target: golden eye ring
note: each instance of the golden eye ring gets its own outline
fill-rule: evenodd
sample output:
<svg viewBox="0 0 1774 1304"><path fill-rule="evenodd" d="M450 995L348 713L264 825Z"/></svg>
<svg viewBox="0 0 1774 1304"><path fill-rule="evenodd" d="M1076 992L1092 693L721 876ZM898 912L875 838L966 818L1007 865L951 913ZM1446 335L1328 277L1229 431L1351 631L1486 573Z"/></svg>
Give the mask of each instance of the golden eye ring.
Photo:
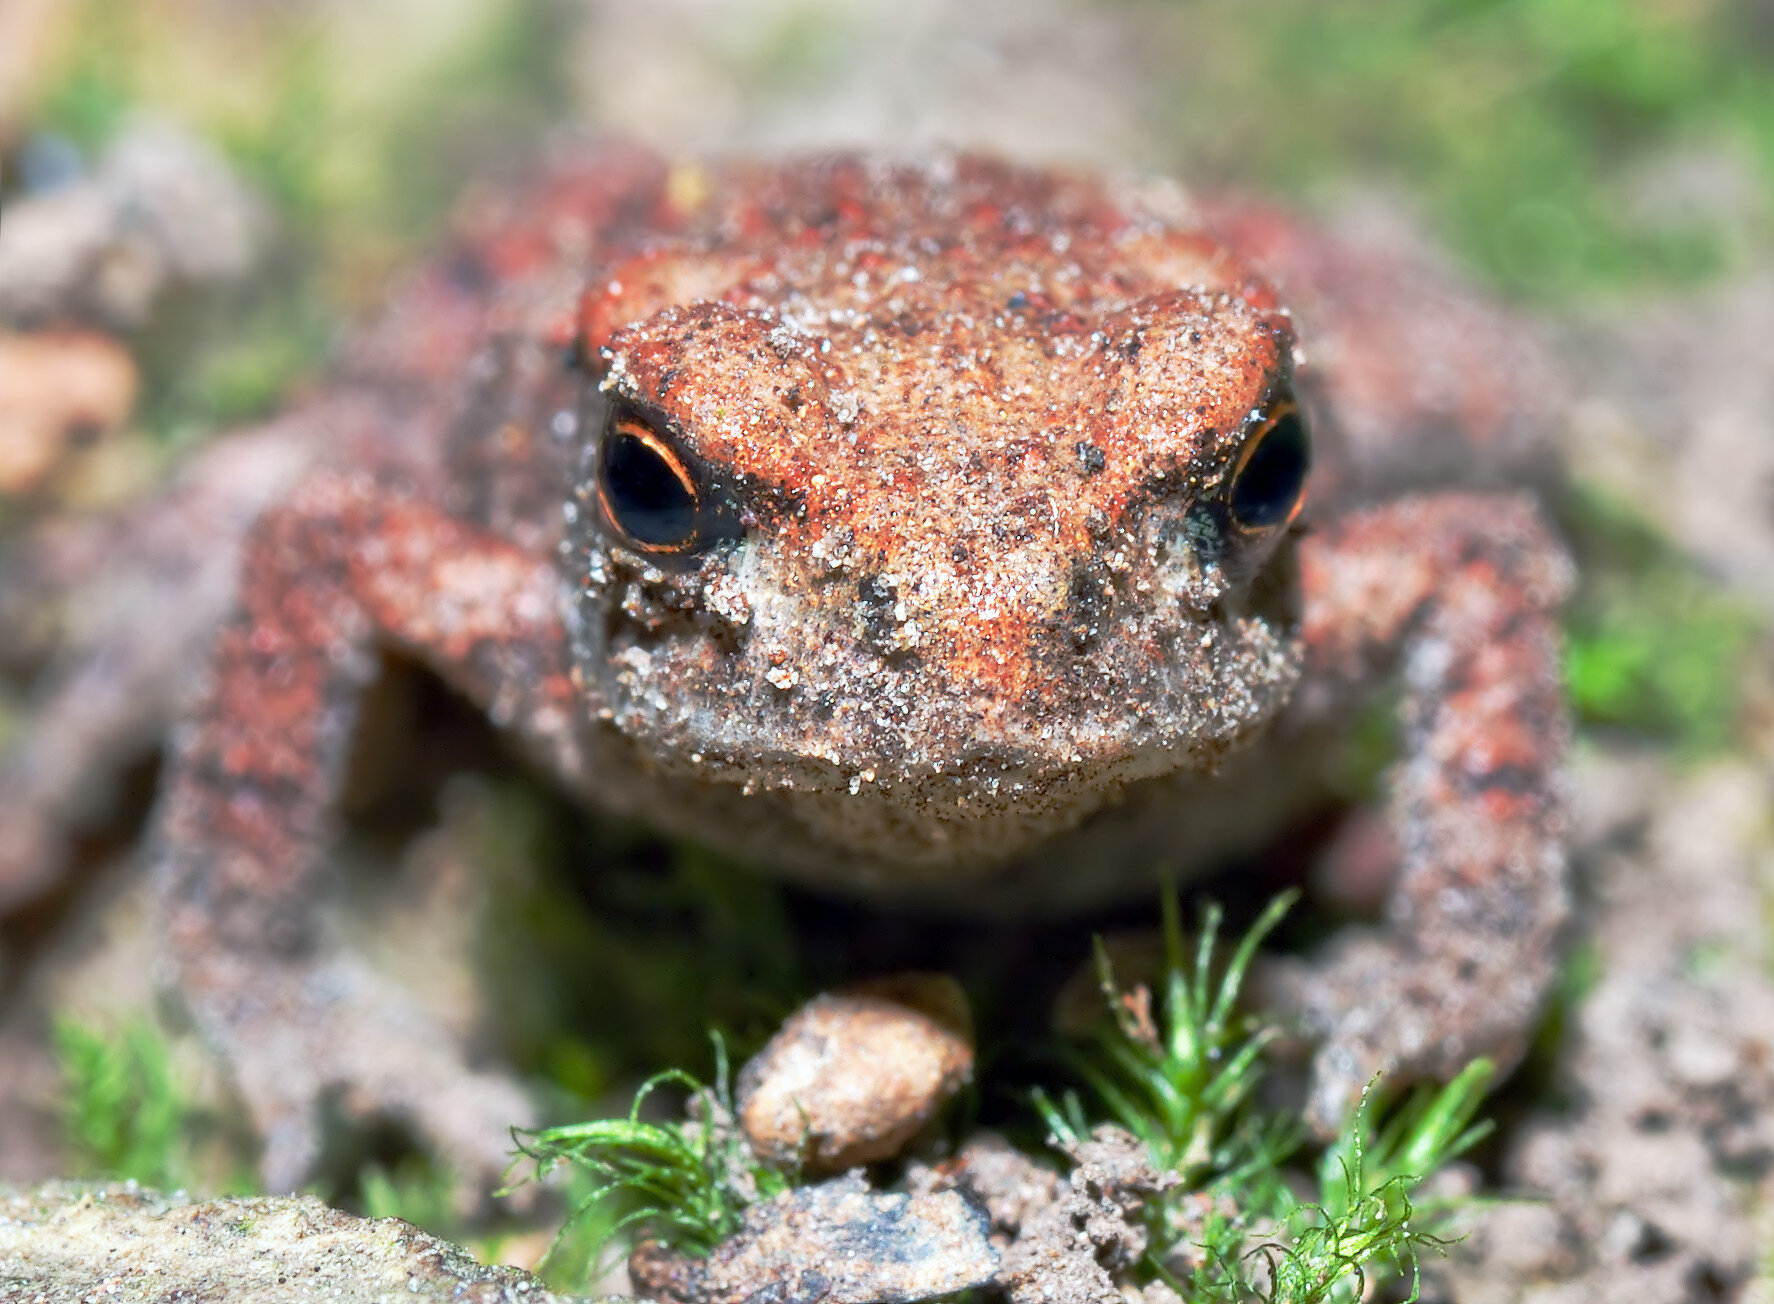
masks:
<svg viewBox="0 0 1774 1304"><path fill-rule="evenodd" d="M697 552L715 540L710 526L709 493L691 457L642 413L628 404L613 404L599 444L595 472L596 501L607 528L624 544L640 552L670 556Z"/></svg>
<svg viewBox="0 0 1774 1304"><path fill-rule="evenodd" d="M1228 502L1232 518L1244 531L1267 532L1289 526L1297 517L1305 500L1306 482L1311 463L1310 438L1297 402L1290 395L1277 403L1243 447L1231 476Z"/></svg>

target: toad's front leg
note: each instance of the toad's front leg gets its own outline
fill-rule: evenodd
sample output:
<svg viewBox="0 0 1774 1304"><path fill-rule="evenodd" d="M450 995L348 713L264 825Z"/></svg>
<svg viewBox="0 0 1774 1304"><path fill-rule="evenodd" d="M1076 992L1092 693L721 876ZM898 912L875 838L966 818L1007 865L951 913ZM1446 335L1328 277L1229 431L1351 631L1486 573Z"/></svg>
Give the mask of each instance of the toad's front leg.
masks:
<svg viewBox="0 0 1774 1304"><path fill-rule="evenodd" d="M1402 678L1402 755L1390 777L1390 820L1400 856L1385 931L1341 941L1315 967L1299 995L1310 1027L1325 1039L1315 1064L1310 1116L1320 1128L1333 1129L1371 1076L1449 1078L1481 1053L1511 1062L1519 1055L1556 970L1558 936L1568 911L1561 771L1569 737L1553 611L1570 586L1571 566L1528 500L1500 496L1450 494L1409 499L1357 513L1308 539L1302 550L1307 670L1303 704L1308 712L1387 672Z"/></svg>
<svg viewBox="0 0 1774 1304"><path fill-rule="evenodd" d="M308 1174L318 1151L317 1104L335 1090L347 1111L403 1116L471 1183L499 1170L508 1126L528 1120L528 1103L507 1078L468 1072L459 1048L404 995L325 943L316 898L359 694L374 670L373 646L378 640L411 649L570 773L578 766L573 701L559 616L559 580L553 565L363 479L323 472L257 525L242 559L240 610L219 632L199 704L175 740L156 826L156 887L174 979L196 1023L229 1064L266 1145L262 1171L270 1189L291 1190Z"/></svg>

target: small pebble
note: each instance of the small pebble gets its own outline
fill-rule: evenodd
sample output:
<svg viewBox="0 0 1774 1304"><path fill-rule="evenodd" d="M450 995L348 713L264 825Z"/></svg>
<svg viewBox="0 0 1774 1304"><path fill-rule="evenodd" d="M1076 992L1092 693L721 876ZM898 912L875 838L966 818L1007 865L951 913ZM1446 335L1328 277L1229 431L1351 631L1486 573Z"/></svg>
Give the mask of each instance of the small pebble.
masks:
<svg viewBox="0 0 1774 1304"><path fill-rule="evenodd" d="M788 1019L776 1035L744 1068L738 1081L738 1121L756 1153L768 1162L815 1176L895 1156L971 1077L974 1057L971 1023L963 993L951 978L911 973L816 997Z"/></svg>

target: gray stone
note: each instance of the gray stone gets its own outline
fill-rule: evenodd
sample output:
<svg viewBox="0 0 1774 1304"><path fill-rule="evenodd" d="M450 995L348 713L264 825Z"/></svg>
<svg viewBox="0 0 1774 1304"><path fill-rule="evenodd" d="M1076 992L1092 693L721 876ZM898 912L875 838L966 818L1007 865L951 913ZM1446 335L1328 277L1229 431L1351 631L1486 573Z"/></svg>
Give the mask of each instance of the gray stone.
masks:
<svg viewBox="0 0 1774 1304"><path fill-rule="evenodd" d="M997 1271L1000 1257L989 1241L985 1211L955 1191L916 1195L876 1193L855 1173L823 1184L795 1189L748 1210L742 1229L701 1260L674 1254L649 1241L630 1256L630 1273L638 1290L649 1297L685 1304L798 1304L910 1304L986 1284Z"/></svg>

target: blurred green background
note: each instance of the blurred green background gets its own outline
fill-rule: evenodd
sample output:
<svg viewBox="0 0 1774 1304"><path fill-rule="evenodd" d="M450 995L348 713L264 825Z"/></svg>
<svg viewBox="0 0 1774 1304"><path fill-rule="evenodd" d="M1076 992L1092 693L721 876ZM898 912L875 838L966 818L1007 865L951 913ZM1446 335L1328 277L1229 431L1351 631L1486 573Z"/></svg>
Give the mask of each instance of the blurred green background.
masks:
<svg viewBox="0 0 1774 1304"><path fill-rule="evenodd" d="M376 0L350 5L312 0L15 0L13 70L0 107L5 132L49 128L94 149L134 111L170 114L215 139L344 280L387 258L433 222L464 181L535 150L548 130L615 131L677 149L841 142L910 147L933 140L1006 146L1020 153L1139 163L1207 184L1237 183L1304 200L1380 184L1410 197L1470 266L1517 295L1554 296L1606 284L1671 283L1722 272L1745 254L1745 187L1765 201L1774 179L1774 10L1760 0L1035 0L1020 4L858 0L672 0L648 5L579 0Z"/></svg>

